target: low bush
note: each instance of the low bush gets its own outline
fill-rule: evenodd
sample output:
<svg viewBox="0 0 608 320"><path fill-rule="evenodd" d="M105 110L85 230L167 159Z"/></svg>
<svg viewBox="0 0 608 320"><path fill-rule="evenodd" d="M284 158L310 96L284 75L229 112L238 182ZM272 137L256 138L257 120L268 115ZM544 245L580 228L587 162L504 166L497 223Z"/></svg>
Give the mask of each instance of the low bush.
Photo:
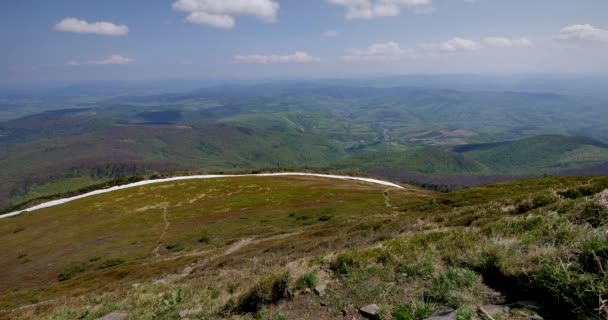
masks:
<svg viewBox="0 0 608 320"><path fill-rule="evenodd" d="M425 319L431 316L438 310L438 306L434 303L430 302L420 299L415 299L405 304L400 304L396 306L393 312L393 319L398 320L420 320Z"/></svg>
<svg viewBox="0 0 608 320"><path fill-rule="evenodd" d="M166 248L167 249L173 252L179 252L184 250L184 248L182 244L180 243L174 243L167 245Z"/></svg>
<svg viewBox="0 0 608 320"><path fill-rule="evenodd" d="M318 285L319 281L318 274L314 271L309 271L305 273L298 279L296 286L298 290L299 288L300 290L308 288L312 289L316 287Z"/></svg>
<svg viewBox="0 0 608 320"><path fill-rule="evenodd" d="M275 303L281 300L292 297L289 290L289 286L291 282L291 278L288 272L283 272L281 273L276 273L261 279L247 292L241 297L237 305L237 310L241 312L257 312L263 306L268 304Z"/></svg>
<svg viewBox="0 0 608 320"><path fill-rule="evenodd" d="M211 239L209 235L207 234L203 234L199 240L197 241L202 244L207 244L211 243Z"/></svg>
<svg viewBox="0 0 608 320"><path fill-rule="evenodd" d="M82 265L77 265L70 267L65 270L58 276L58 280L61 281L65 281L70 279L77 274L85 271L86 267Z"/></svg>
<svg viewBox="0 0 608 320"><path fill-rule="evenodd" d="M421 257L415 261L410 263L400 263L397 268L397 272L404 275L408 277L412 277L427 276L433 273L435 269L434 264L434 260L432 256L428 254Z"/></svg>
<svg viewBox="0 0 608 320"><path fill-rule="evenodd" d="M605 274L601 277L594 276L589 273L583 272L576 263L558 260L549 262L531 275L532 284L542 302L553 307L551 311L561 315L568 314L570 319L595 319L602 300L608 290L605 280L607 278Z"/></svg>
<svg viewBox="0 0 608 320"><path fill-rule="evenodd" d="M96 268L99 269L104 269L109 268L120 265L126 262L124 260L120 258L115 258L117 259L110 259L105 261Z"/></svg>
<svg viewBox="0 0 608 320"><path fill-rule="evenodd" d="M471 302L474 298L475 291L480 288L482 281L482 277L475 272L467 269L455 267L449 267L431 280L431 283L427 291L427 296L435 301L445 303L452 307L458 307Z"/></svg>
<svg viewBox="0 0 608 320"><path fill-rule="evenodd" d="M540 208L556 202L560 199L552 194L542 194L536 196L533 198L521 202L515 207L514 214L522 214L538 208Z"/></svg>
<svg viewBox="0 0 608 320"><path fill-rule="evenodd" d="M590 201L584 203L580 205L576 208L575 216L576 222L584 224L589 224L593 227L598 227L607 223L608 221L608 208L594 201Z"/></svg>
<svg viewBox="0 0 608 320"><path fill-rule="evenodd" d="M281 312L274 311L268 308L264 307L261 308L261 309L257 311L256 316L256 320L288 320L288 316L285 313Z"/></svg>

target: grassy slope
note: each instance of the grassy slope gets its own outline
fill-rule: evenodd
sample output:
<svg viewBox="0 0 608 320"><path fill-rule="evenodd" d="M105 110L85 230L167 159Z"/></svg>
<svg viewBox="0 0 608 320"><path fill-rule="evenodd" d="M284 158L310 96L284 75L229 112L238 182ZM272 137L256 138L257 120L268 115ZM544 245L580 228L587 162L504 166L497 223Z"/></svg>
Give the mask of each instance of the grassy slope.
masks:
<svg viewBox="0 0 608 320"><path fill-rule="evenodd" d="M385 206L382 193L385 187L358 183L310 178L236 178L238 179L197 180L147 186L84 199L61 206L26 214L0 221L0 239L9 248L0 259L3 270L12 277L3 277L0 281L4 306L26 303L32 299L47 299L66 292L76 293L86 291L92 286L112 290L139 279L149 279L160 274L174 271L177 266L185 266L201 256L185 257L174 261L164 262L152 253L165 226L164 207L167 206L167 217L170 225L160 244L162 257L173 256L163 247L172 243L181 243L189 253L204 250L211 252L244 238L253 237L261 239L274 235L292 232L304 232L309 235L319 231L319 242L325 231L347 225L352 218L373 216L391 212ZM57 276L73 265L87 265L87 271L77 276L83 281L57 283ZM120 271L108 272L94 271L104 260L123 258L128 262ZM413 190L402 194L429 195L426 191ZM198 242L203 235L212 240L208 246ZM304 237L299 246L309 247L309 239ZM329 222L318 221L321 216L332 217ZM153 263L147 267L142 267L142 263Z"/></svg>
<svg viewBox="0 0 608 320"><path fill-rule="evenodd" d="M5 316L22 318L91 319L116 309L129 311L131 319L174 319L179 310L202 306L199 317L249 319L250 315L238 312L243 301L271 302L260 297L282 288L273 285L287 272L294 281L308 270L327 285L327 296L321 298L298 292L295 298L267 305L259 304L258 316L264 319L277 319L284 315L299 319L334 319L344 307L349 313L366 303L379 303L386 318L406 319L412 308L421 304L431 311L456 306L464 319L473 306L494 301L487 293L489 285L507 294L507 299L537 299L551 307L540 311L549 317L560 313L568 318L589 319L597 317L598 298L608 295L605 270L608 262L606 228L608 209L607 178L553 178L531 179L471 189L449 194L435 194L414 189L388 191L388 199L383 198L384 188L360 183L309 178L241 178L203 181L187 181L142 187L94 197L0 221L0 238L6 251L0 259L0 267L11 276L2 278L0 284L3 308L59 297L57 301L22 310ZM78 264L86 269L66 281L58 282L57 275ZM153 251L166 224L162 219L165 204L169 226L156 256ZM106 259L125 259L125 264L97 271ZM501 319L525 319L526 311L514 310ZM174 253L164 247L169 244L179 244L185 250ZM177 275L193 263L198 267L186 276ZM330 221L319 221L321 216L331 216ZM319 307L320 300L329 307Z"/></svg>

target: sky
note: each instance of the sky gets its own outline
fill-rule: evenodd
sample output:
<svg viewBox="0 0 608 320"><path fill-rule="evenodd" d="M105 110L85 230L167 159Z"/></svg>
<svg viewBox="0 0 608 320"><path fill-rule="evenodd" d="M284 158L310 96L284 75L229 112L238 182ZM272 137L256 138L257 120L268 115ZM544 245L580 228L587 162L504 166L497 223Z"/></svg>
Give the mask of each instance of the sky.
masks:
<svg viewBox="0 0 608 320"><path fill-rule="evenodd" d="M604 0L52 0L2 0L0 4L0 83L107 80L259 78L264 77L341 77L375 75L476 73L483 74L557 73L608 73L608 1Z"/></svg>

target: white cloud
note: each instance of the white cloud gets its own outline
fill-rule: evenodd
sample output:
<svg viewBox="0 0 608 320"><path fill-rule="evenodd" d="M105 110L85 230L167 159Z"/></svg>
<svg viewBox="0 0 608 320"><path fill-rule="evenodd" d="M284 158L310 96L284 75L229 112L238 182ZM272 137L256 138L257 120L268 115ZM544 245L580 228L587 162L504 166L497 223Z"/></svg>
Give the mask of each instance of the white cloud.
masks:
<svg viewBox="0 0 608 320"><path fill-rule="evenodd" d="M186 19L189 23L198 24L204 24L211 27L227 29L233 28L236 23L235 16L254 16L266 22L272 22L276 20L277 15L279 8L279 4L274 0L178 0L173 3L173 10L189 13Z"/></svg>
<svg viewBox="0 0 608 320"><path fill-rule="evenodd" d="M54 29L58 31L79 33L88 34L92 34L114 36L120 36L127 35L130 29L125 25L118 25L108 22L101 22L89 23L86 21L77 19L77 18L68 17L59 22L55 24Z"/></svg>
<svg viewBox="0 0 608 320"><path fill-rule="evenodd" d="M75 60L70 60L65 63L65 66L73 66L71 67L80 66L81 64L81 63Z"/></svg>
<svg viewBox="0 0 608 320"><path fill-rule="evenodd" d="M346 8L345 17L348 19L370 19L378 17L384 17L399 16L403 8L414 8L417 13L428 13L433 9L424 9L425 6L429 6L433 0L326 0L331 4L342 6Z"/></svg>
<svg viewBox="0 0 608 320"><path fill-rule="evenodd" d="M473 40L456 37L442 43L430 44L424 44L419 47L428 54L447 53L474 51L481 49L482 47L480 44Z"/></svg>
<svg viewBox="0 0 608 320"><path fill-rule="evenodd" d="M472 51L480 49L482 47L478 43L472 40L457 37L442 43L438 46L439 50L447 52L466 51Z"/></svg>
<svg viewBox="0 0 608 320"><path fill-rule="evenodd" d="M340 35L341 33L341 31L339 30L335 30L331 29L323 32L323 36L328 37L336 37Z"/></svg>
<svg viewBox="0 0 608 320"><path fill-rule="evenodd" d="M472 40L460 38L457 37L441 43L431 44L423 44L413 48L401 47L401 45L393 41L373 44L364 49L349 49L346 55L341 57L342 60L353 61L383 61L421 58L427 56L435 56L442 53L471 52L483 48L480 44Z"/></svg>
<svg viewBox="0 0 608 320"><path fill-rule="evenodd" d="M283 63L304 63L315 62L320 61L320 58L311 55L306 52L298 51L294 53L287 55L236 55L233 60L238 63L264 64Z"/></svg>
<svg viewBox="0 0 608 320"><path fill-rule="evenodd" d="M119 55L113 54L115 55L112 55L106 59L97 61L93 61L89 62L92 64L101 65L121 65L128 64L134 62L134 59L133 59Z"/></svg>
<svg viewBox="0 0 608 320"><path fill-rule="evenodd" d="M524 37L520 38L495 37L494 37L488 37L484 39L484 43L489 46L496 47L502 47L506 48L513 47L527 47L532 46L533 42L529 39Z"/></svg>
<svg viewBox="0 0 608 320"><path fill-rule="evenodd" d="M577 40L581 41L604 42L608 42L608 30L603 29L595 27L589 24L580 24L566 27L559 32L558 38L562 40Z"/></svg>
<svg viewBox="0 0 608 320"><path fill-rule="evenodd" d="M347 55L342 56L341 59L351 61L375 61L396 60L404 58L410 58L415 56L414 50L407 48L402 48L398 43L391 41L387 42L373 44L363 49L349 49Z"/></svg>
<svg viewBox="0 0 608 320"><path fill-rule="evenodd" d="M70 60L65 63L65 66L69 66L74 67L84 65L122 65L129 64L135 61L134 59L120 55L114 54L107 58L102 60L96 60L85 62L80 62L76 60Z"/></svg>

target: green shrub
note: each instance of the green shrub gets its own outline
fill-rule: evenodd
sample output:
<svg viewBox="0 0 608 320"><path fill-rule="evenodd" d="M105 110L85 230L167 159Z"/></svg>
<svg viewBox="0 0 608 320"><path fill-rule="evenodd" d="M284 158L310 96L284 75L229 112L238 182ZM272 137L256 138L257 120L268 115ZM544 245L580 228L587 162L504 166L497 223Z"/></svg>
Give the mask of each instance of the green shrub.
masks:
<svg viewBox="0 0 608 320"><path fill-rule="evenodd" d="M109 268L120 265L126 262L124 260L120 258L115 258L117 259L110 259L105 261L100 265L96 268L99 269L104 269Z"/></svg>
<svg viewBox="0 0 608 320"><path fill-rule="evenodd" d="M459 308L456 312L456 320L472 320L476 312L475 311L473 307L469 306L464 306L466 307Z"/></svg>
<svg viewBox="0 0 608 320"><path fill-rule="evenodd" d="M405 304L400 304L396 306L393 312L393 318L396 320L420 320L425 319L429 317L435 313L438 309L437 305L433 303L418 299L415 299Z"/></svg>
<svg viewBox="0 0 608 320"><path fill-rule="evenodd" d="M163 295L161 299L156 303L155 308L155 319L173 319L172 315L176 313L175 311L178 305L184 301L186 294L185 290L182 288L180 288L175 291L168 294Z"/></svg>
<svg viewBox="0 0 608 320"><path fill-rule="evenodd" d="M420 258L416 261L411 263L403 263L399 264L397 268L397 272L401 274L405 274L406 276L411 277L427 276L433 273L435 268L434 265L434 260L432 256L428 254L426 254Z"/></svg>
<svg viewBox="0 0 608 320"><path fill-rule="evenodd" d="M481 276L473 271L466 269L455 267L449 267L432 279L426 295L436 301L446 303L452 307L458 307L464 304L471 302L474 298L473 294L474 290L479 288L482 282Z"/></svg>
<svg viewBox="0 0 608 320"><path fill-rule="evenodd" d="M70 267L58 276L58 280L61 281L65 281L70 279L77 274L85 271L86 267L82 265L76 265L71 267Z"/></svg>
<svg viewBox="0 0 608 320"><path fill-rule="evenodd" d="M569 313L571 319L584 319L593 318L597 313L601 297L605 297L608 288L604 279L606 279L606 273L598 277L592 274L583 272L575 263L556 260L545 264L531 275L533 287L545 304L552 306L552 310L557 313L564 312Z"/></svg>
<svg viewBox="0 0 608 320"><path fill-rule="evenodd" d="M259 281L247 292L241 297L237 307L238 310L242 312L256 312L263 306L268 304L275 303L279 301L290 297L289 286L292 280L288 272L282 272L284 273L274 274L264 278Z"/></svg>
<svg viewBox="0 0 608 320"><path fill-rule="evenodd" d="M519 203L515 208L514 213L518 214L522 214L535 209L543 207L556 202L560 199L552 194L542 194L532 198Z"/></svg>
<svg viewBox="0 0 608 320"><path fill-rule="evenodd" d="M372 260L367 252L355 251L339 254L331 265L332 269L341 274L348 274L351 270L360 268L364 266L370 265Z"/></svg>
<svg viewBox="0 0 608 320"><path fill-rule="evenodd" d="M277 312L270 309L266 307L262 307L261 309L257 311L256 316L256 320L288 320L288 316L285 313L281 312Z"/></svg>
<svg viewBox="0 0 608 320"><path fill-rule="evenodd" d="M180 243L174 243L167 245L166 248L167 249L173 252L179 252L184 250L184 248L182 244Z"/></svg>
<svg viewBox="0 0 608 320"><path fill-rule="evenodd" d="M319 281L318 275L317 275L315 271L309 271L305 273L298 279L296 287L301 290L304 289L308 288L312 289L316 287L318 285Z"/></svg>
<svg viewBox="0 0 608 320"><path fill-rule="evenodd" d="M587 223L594 227L598 227L607 223L608 221L608 208L594 201L590 201L582 204L576 208L575 218L578 223Z"/></svg>
<svg viewBox="0 0 608 320"><path fill-rule="evenodd" d="M322 222L328 221L334 218L333 217L333 216L332 216L325 215L321 216L318 220Z"/></svg>
<svg viewBox="0 0 608 320"><path fill-rule="evenodd" d="M598 193L604 190L608 189L608 179L602 178L593 181L587 184L578 186L561 191L557 194L565 198L572 199L577 199L586 196L590 196Z"/></svg>
<svg viewBox="0 0 608 320"><path fill-rule="evenodd" d="M211 243L211 239L209 235L207 234L203 234L199 240L197 241L202 244L207 244Z"/></svg>

